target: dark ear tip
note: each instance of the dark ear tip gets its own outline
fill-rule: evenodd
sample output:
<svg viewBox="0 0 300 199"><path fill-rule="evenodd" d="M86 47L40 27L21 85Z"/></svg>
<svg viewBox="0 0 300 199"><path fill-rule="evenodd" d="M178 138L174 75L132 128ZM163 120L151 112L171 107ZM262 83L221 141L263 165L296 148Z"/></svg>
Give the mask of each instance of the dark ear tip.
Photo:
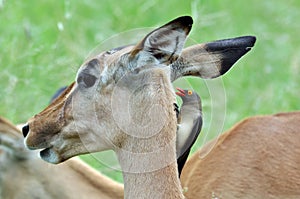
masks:
<svg viewBox="0 0 300 199"><path fill-rule="evenodd" d="M205 44L207 50L210 51L214 51L227 49L234 48L243 49L247 51L249 51L254 45L256 41L256 37L252 36L243 36L234 38L219 40L211 42Z"/></svg>
<svg viewBox="0 0 300 199"><path fill-rule="evenodd" d="M187 26L192 26L193 24L193 20L191 16L182 16L177 18L173 21L177 21L177 22Z"/></svg>
<svg viewBox="0 0 300 199"><path fill-rule="evenodd" d="M249 47L253 47L256 41L256 37L254 36L242 36L244 37L240 37L240 38L245 40L245 43L248 43Z"/></svg>
<svg viewBox="0 0 300 199"><path fill-rule="evenodd" d="M235 38L231 39L236 41L233 43L235 43L241 46L249 47L249 48L253 47L256 41L256 37L254 36L243 36Z"/></svg>
<svg viewBox="0 0 300 199"><path fill-rule="evenodd" d="M184 29L187 35L189 33L191 29L193 24L193 20L191 16L182 16L180 17L179 17L168 23L167 25L172 24L176 24L175 27L179 27Z"/></svg>

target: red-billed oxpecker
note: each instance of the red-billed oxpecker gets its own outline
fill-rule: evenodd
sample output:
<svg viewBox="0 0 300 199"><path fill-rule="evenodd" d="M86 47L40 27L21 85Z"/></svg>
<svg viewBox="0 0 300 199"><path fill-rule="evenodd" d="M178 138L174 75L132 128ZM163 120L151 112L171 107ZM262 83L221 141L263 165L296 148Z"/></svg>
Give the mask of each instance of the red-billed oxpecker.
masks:
<svg viewBox="0 0 300 199"><path fill-rule="evenodd" d="M180 88L177 88L178 91L176 93L182 100L182 105L178 114L178 124L176 144L177 156L177 160L179 176L184 165L187 159L190 152L191 148L195 142L201 130L202 126L202 111L201 100L198 94L191 90L184 90Z"/></svg>

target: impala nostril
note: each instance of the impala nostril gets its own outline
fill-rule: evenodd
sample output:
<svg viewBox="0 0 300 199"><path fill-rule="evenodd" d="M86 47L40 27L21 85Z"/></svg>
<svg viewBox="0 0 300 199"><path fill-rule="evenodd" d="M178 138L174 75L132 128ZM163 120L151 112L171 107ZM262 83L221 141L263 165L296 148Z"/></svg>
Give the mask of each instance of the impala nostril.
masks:
<svg viewBox="0 0 300 199"><path fill-rule="evenodd" d="M24 138L28 135L29 129L29 125L27 124L22 127L22 131Z"/></svg>

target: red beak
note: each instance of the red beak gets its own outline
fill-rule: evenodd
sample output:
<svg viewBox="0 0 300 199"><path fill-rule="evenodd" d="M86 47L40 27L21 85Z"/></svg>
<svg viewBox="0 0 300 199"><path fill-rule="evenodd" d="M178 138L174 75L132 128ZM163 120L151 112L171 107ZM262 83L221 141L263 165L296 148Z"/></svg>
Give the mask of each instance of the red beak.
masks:
<svg viewBox="0 0 300 199"><path fill-rule="evenodd" d="M185 91L182 89L177 87L176 89L179 91L175 93L177 94L175 95L181 96L183 96L181 97L185 96Z"/></svg>

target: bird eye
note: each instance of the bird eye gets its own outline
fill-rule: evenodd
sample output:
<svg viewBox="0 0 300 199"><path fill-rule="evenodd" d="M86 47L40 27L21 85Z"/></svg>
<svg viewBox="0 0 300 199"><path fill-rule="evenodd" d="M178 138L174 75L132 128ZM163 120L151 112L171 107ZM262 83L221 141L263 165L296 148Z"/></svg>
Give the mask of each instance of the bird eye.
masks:
<svg viewBox="0 0 300 199"><path fill-rule="evenodd" d="M189 90L188 93L188 95L192 95L193 93L193 91Z"/></svg>

